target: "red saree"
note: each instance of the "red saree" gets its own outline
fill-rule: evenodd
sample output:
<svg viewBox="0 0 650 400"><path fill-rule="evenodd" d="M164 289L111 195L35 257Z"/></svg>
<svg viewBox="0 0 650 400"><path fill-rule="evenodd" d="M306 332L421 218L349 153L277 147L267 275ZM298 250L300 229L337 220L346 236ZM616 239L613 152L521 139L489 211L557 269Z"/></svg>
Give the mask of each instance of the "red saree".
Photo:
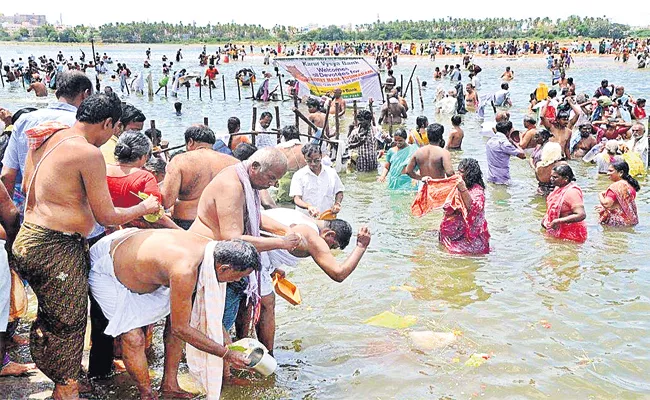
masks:
<svg viewBox="0 0 650 400"><path fill-rule="evenodd" d="M587 237L586 225L584 221L569 223L561 223L555 228L550 228L550 222L560 217L562 211L568 212L577 204L583 204L583 197L581 189L574 183L570 183L563 187L557 187L547 196L547 211L542 223L542 226L547 229L547 233L558 239L569 240L582 243L586 241Z"/></svg>
<svg viewBox="0 0 650 400"><path fill-rule="evenodd" d="M443 206L444 216L440 226L439 240L447 249L450 253L457 254L485 254L489 253L489 240L490 236L486 219L484 213L485 197L483 188L476 183L468 192L472 200L472 202L469 212L464 207L458 207L454 199L448 199Z"/></svg>

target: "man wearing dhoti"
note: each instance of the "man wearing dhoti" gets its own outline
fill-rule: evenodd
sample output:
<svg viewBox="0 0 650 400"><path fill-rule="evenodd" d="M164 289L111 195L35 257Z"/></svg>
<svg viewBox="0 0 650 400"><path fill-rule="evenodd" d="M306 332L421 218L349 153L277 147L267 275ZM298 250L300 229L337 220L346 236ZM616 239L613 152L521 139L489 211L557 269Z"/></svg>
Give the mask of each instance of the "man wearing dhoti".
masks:
<svg viewBox="0 0 650 400"><path fill-rule="evenodd" d="M206 389L210 398L219 398L224 358L232 367L244 369L248 361L242 353L231 351L224 345L224 338L229 339L224 333L221 322L223 314L227 282L236 281L260 269L259 255L251 244L239 240L225 241L213 241L207 238L180 230L140 230L132 228L117 231L99 241L91 250L90 290L109 322L105 330L106 334L116 337L121 336L125 367L135 381L143 399L154 398L145 353L144 327L169 316L164 334L165 350L164 372L160 391L163 396L189 398L195 396L182 390L178 384L177 375L184 342L187 342L187 360L191 372ZM165 252L159 250L164 242Z"/></svg>

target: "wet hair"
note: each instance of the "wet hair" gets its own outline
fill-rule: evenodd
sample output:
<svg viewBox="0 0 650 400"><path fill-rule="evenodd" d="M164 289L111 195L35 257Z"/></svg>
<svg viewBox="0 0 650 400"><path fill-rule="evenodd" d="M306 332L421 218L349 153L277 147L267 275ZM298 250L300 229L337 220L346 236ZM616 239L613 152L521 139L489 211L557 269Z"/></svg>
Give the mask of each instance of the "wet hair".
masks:
<svg viewBox="0 0 650 400"><path fill-rule="evenodd" d="M114 151L115 156L117 161L125 163L133 162L148 154L152 151L152 143L146 136L139 132L135 131L126 131L120 135Z"/></svg>
<svg viewBox="0 0 650 400"><path fill-rule="evenodd" d="M545 129L539 129L537 132L538 137L540 137L545 140L543 141L545 142L547 141L553 136L549 130Z"/></svg>
<svg viewBox="0 0 650 400"><path fill-rule="evenodd" d="M417 129L424 128L426 128L428 125L428 120L426 116L422 115L423 116L418 116L416 119L416 125Z"/></svg>
<svg viewBox="0 0 650 400"><path fill-rule="evenodd" d="M352 234L352 230L351 225L347 222L343 220L339 219L334 219L325 221L325 227L335 232L336 236L336 239L339 244L341 250L345 249L348 245L350 241Z"/></svg>
<svg viewBox="0 0 650 400"><path fill-rule="evenodd" d="M499 121L496 125L495 129L497 130L495 131L502 133L506 135L509 134L512 129L513 126L511 121Z"/></svg>
<svg viewBox="0 0 650 400"><path fill-rule="evenodd" d="M403 128L398 128L393 134L393 136L398 136L403 138L404 139L408 138L407 137L407 133L405 129Z"/></svg>
<svg viewBox="0 0 650 400"><path fill-rule="evenodd" d="M536 121L537 122L535 118L529 115L525 116L523 121L525 125L527 123L531 124L536 125Z"/></svg>
<svg viewBox="0 0 650 400"><path fill-rule="evenodd" d="M429 141L429 143L439 143L443 141L444 128L441 124L435 123L434 123L427 126L427 137Z"/></svg>
<svg viewBox="0 0 650 400"><path fill-rule="evenodd" d="M557 113L556 119L569 119L570 117L570 115L568 111L564 111L564 110Z"/></svg>
<svg viewBox="0 0 650 400"><path fill-rule="evenodd" d="M122 104L122 116L120 120L125 128L129 123L136 122L145 122L146 118L142 111L138 109L132 105L128 104Z"/></svg>
<svg viewBox="0 0 650 400"><path fill-rule="evenodd" d="M271 119L273 118L272 114L270 112L266 111L262 112L260 116L260 120L265 119L267 117L271 117Z"/></svg>
<svg viewBox="0 0 650 400"><path fill-rule="evenodd" d="M159 143L155 143L154 138L154 132L158 142L160 142L161 138L161 131L156 128L148 128L150 129L145 130L144 134L151 140L154 145L159 145Z"/></svg>
<svg viewBox="0 0 650 400"><path fill-rule="evenodd" d="M573 181L577 180L576 179L573 172L571 168L568 164L561 164L554 167L553 170L555 172L562 177L566 178L569 182Z"/></svg>
<svg viewBox="0 0 650 400"><path fill-rule="evenodd" d="M276 148L272 147L265 147L255 152L248 160L254 163L258 163L260 166L260 172L264 172L274 167L276 168L281 166L286 169L288 161L285 155L281 151Z"/></svg>
<svg viewBox="0 0 650 400"><path fill-rule="evenodd" d="M229 133L235 133L235 131L241 127L241 123L238 117L230 117L227 122L227 128Z"/></svg>
<svg viewBox="0 0 650 400"><path fill-rule="evenodd" d="M510 89L509 88L509 84L505 82L501 84L501 89L506 90Z"/></svg>
<svg viewBox="0 0 650 400"><path fill-rule="evenodd" d="M548 97L553 98L557 96L557 90L553 89L552 89L548 91Z"/></svg>
<svg viewBox="0 0 650 400"><path fill-rule="evenodd" d="M233 156L239 160L244 161L248 159L258 150L257 147L249 143L241 142L243 143L239 143L233 151Z"/></svg>
<svg viewBox="0 0 650 400"><path fill-rule="evenodd" d="M629 166L627 162L623 160L619 161L615 161L610 164L615 170L621 174L621 178L630 184L636 191L640 191L640 186L637 180L629 174Z"/></svg>
<svg viewBox="0 0 650 400"><path fill-rule="evenodd" d="M11 124L14 125L22 115L35 111L38 109L31 107L28 107L20 109L13 114L11 120Z"/></svg>
<svg viewBox="0 0 650 400"><path fill-rule="evenodd" d="M457 126L461 124L461 117L459 115L455 115L451 117L451 121L452 125Z"/></svg>
<svg viewBox="0 0 650 400"><path fill-rule="evenodd" d="M465 183L467 188L472 188L476 184L480 185L483 188L485 188L485 184L483 180L482 173L480 166L477 160L472 158L464 158L459 162L457 169L459 170L463 170L463 179Z"/></svg>
<svg viewBox="0 0 650 400"><path fill-rule="evenodd" d="M229 265L234 271L242 272L251 269L254 271L261 271L261 265L260 258L258 253L253 245L245 241L237 239L225 241L216 241L213 253L215 266L218 264L223 265Z"/></svg>
<svg viewBox="0 0 650 400"><path fill-rule="evenodd" d="M175 102L174 105L175 111L180 112L182 108L182 103L180 102Z"/></svg>
<svg viewBox="0 0 650 400"><path fill-rule="evenodd" d="M117 95L113 93L109 94L99 93L88 97L82 102L77 110L76 117L77 121L90 124L98 124L103 122L109 118L111 118L113 127L120 119L122 114L122 106L121 101Z"/></svg>
<svg viewBox="0 0 650 400"><path fill-rule="evenodd" d="M192 125L186 129L184 135L186 144L191 140L195 142L213 144L217 141L214 133L208 126L204 125Z"/></svg>
<svg viewBox="0 0 650 400"><path fill-rule="evenodd" d="M607 87L609 83L608 80L604 79L606 80L602 80L601 83L601 87Z"/></svg>
<svg viewBox="0 0 650 400"><path fill-rule="evenodd" d="M303 146L301 151L304 156L307 157L316 154L322 155L322 150L320 146L315 144L310 143Z"/></svg>
<svg viewBox="0 0 650 400"><path fill-rule="evenodd" d="M154 174L165 174L166 170L167 163L161 158L155 157L151 157L146 163L143 168L148 171Z"/></svg>
<svg viewBox="0 0 650 400"><path fill-rule="evenodd" d="M69 71L58 73L56 76L56 83L57 89L54 95L58 98L62 98L70 100L87 91L92 94L93 86L90 80L84 72L74 70L76 71Z"/></svg>
<svg viewBox="0 0 650 400"><path fill-rule="evenodd" d="M644 98L638 98L636 101L637 105L641 105L639 104L641 103L645 104L646 103L646 99Z"/></svg>
<svg viewBox="0 0 650 400"><path fill-rule="evenodd" d="M300 138L298 129L297 129L295 125L288 125L284 127L283 127L281 131L282 136L284 137L285 141L288 141Z"/></svg>
<svg viewBox="0 0 650 400"><path fill-rule="evenodd" d="M306 106L309 108L314 108L318 109L320 107L320 103L319 100L312 98L308 98L306 102Z"/></svg>
<svg viewBox="0 0 650 400"><path fill-rule="evenodd" d="M567 77L567 82L569 85L573 84L573 79L574 78L570 77L568 79Z"/></svg>

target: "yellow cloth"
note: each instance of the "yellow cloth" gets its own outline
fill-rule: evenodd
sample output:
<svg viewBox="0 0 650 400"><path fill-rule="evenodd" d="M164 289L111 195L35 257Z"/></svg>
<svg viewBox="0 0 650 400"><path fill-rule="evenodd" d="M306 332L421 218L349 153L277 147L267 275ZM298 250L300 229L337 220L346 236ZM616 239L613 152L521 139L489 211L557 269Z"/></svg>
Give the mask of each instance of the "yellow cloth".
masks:
<svg viewBox="0 0 650 400"><path fill-rule="evenodd" d="M114 164L116 160L115 159L114 152L119 138L113 135L105 144L100 147L100 151L101 151L104 158L106 164Z"/></svg>
<svg viewBox="0 0 650 400"><path fill-rule="evenodd" d="M645 176L646 174L645 167L641 159L639 153L629 151L623 154L623 159L628 163L629 167L629 175L634 176L632 177L639 176Z"/></svg>

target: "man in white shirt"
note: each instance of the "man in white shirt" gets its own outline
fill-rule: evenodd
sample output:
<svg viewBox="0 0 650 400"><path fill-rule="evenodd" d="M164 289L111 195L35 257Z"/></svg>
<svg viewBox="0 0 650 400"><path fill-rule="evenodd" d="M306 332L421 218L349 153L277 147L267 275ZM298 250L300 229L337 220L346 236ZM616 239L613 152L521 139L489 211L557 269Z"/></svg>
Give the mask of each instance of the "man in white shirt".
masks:
<svg viewBox="0 0 650 400"><path fill-rule="evenodd" d="M259 149L266 147L275 147L277 143L277 134L271 133L270 132L270 127L273 117L271 113L265 110L261 115L257 125L256 131L259 132L269 132L269 133L261 133L256 136L255 146Z"/></svg>
<svg viewBox="0 0 650 400"><path fill-rule="evenodd" d="M330 210L333 214L337 214L340 210L343 197L343 192L345 189L336 171L331 167L326 166L322 164L322 152L320 146L312 144L304 145L302 150L307 166L300 169L293 176L290 187L289 196L293 198L297 210L317 218L325 211Z"/></svg>

